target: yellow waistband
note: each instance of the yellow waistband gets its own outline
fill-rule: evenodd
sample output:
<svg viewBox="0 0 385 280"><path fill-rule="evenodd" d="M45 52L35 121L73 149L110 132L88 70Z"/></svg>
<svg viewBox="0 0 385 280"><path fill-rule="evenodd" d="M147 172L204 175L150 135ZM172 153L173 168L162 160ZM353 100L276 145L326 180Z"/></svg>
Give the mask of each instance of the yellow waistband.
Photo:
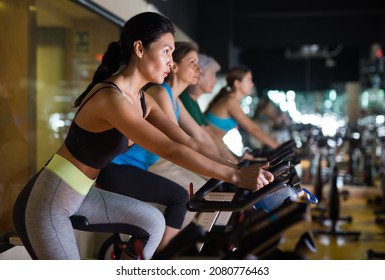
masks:
<svg viewBox="0 0 385 280"><path fill-rule="evenodd" d="M55 154L48 164L47 163L46 168L53 172L57 175L76 191L80 194L83 195L87 194L89 190L94 183L96 179L90 179L75 166L70 162L64 158L59 155Z"/></svg>

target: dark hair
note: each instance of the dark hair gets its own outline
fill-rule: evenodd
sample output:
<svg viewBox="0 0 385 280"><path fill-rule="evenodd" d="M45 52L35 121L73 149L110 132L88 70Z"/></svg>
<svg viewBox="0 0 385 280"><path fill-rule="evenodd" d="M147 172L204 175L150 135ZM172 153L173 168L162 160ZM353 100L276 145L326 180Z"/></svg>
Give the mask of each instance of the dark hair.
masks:
<svg viewBox="0 0 385 280"><path fill-rule="evenodd" d="M170 33L174 35L175 31L175 28L172 22L167 18L155 12L146 12L135 15L126 22L121 31L120 40L116 42L111 42L108 46L107 50L104 55L101 63L94 74L92 81L87 88L76 100L74 104L75 108L79 106L84 98L94 86L96 84L103 81L115 73L129 64L133 51L133 43L138 40L142 42L144 49L148 48L151 44L165 34Z"/></svg>
<svg viewBox="0 0 385 280"><path fill-rule="evenodd" d="M233 91L234 82L237 80L241 81L245 76L247 73L251 72L251 69L245 66L235 66L237 67L230 68L227 72L226 77L227 85L221 88L221 89L211 101L208 105L207 110L206 108L205 113L209 112L214 105L223 97L227 95Z"/></svg>
<svg viewBox="0 0 385 280"><path fill-rule="evenodd" d="M174 64L175 63L180 63L181 61L189 52L194 51L198 53L198 48L193 45L192 43L188 42L181 41L177 41L176 43L175 41L175 49L172 54ZM166 78L165 80L166 82L171 80L173 74L170 71L170 73Z"/></svg>

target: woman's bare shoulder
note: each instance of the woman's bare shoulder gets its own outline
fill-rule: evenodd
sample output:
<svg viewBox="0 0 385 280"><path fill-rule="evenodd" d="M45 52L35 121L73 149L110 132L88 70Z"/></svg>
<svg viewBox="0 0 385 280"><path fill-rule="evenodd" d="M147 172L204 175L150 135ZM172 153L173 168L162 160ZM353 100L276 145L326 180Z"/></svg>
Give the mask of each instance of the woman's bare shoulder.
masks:
<svg viewBox="0 0 385 280"><path fill-rule="evenodd" d="M159 84L153 84L152 86L147 88L146 90L145 88L145 92L146 92L151 95L154 96L160 93L165 92L166 92L166 89L162 86Z"/></svg>

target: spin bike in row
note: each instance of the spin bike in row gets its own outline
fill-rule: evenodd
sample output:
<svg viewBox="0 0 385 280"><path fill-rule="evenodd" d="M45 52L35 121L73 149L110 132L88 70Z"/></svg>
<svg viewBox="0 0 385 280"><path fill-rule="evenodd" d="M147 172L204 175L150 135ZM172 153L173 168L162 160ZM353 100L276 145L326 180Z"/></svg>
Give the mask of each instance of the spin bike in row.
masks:
<svg viewBox="0 0 385 280"><path fill-rule="evenodd" d="M302 221L307 221L308 203L304 202L297 202L302 193L307 193L297 185L293 186L287 179L290 172L290 165L286 160L274 166L271 172L276 176L276 180L258 191L253 192L238 188L236 186L213 179L211 179L192 196L187 206L189 211L194 211L200 214L210 213L219 211L232 214L224 226L218 216L210 228L205 230L199 223L192 223L170 242L169 246L155 256L155 259L203 258L226 259L303 259L311 252L316 250L310 233L306 232L301 236L293 252L284 252L279 249L283 231L295 224ZM234 192L233 200L229 201L212 201L204 199L212 192ZM312 198L312 202L316 201Z"/></svg>
<svg viewBox="0 0 385 280"><path fill-rule="evenodd" d="M178 258L208 256L218 258L247 258L242 252L249 248L252 241L262 243L257 246L267 247L267 238L272 236L274 231L280 232L292 224L304 219L307 212L307 203L292 203L303 190L299 186L299 179L295 171L294 166L289 160L296 162L293 142L288 141L275 150L270 152L268 156L260 159L260 163L270 161L270 171L275 175L276 179L273 183L256 192L251 192L217 180L211 179L193 195L187 206L189 211L199 212L198 218L179 233L162 252L156 254L153 259L174 259ZM107 258L118 259L126 241L121 239L121 234L115 233L108 238L102 245L99 252L98 258L103 259ZM308 233L301 238L299 247L315 248ZM73 227L82 230L86 230L84 226L78 224ZM259 161L242 163L243 165L248 164L259 163ZM261 252L254 251L254 255L262 256ZM218 201L217 196L222 197L222 201ZM261 235L255 235L256 230ZM267 205L271 206L267 212ZM215 198L210 200L210 195ZM276 254L279 250L273 250ZM309 245L303 247L305 243Z"/></svg>

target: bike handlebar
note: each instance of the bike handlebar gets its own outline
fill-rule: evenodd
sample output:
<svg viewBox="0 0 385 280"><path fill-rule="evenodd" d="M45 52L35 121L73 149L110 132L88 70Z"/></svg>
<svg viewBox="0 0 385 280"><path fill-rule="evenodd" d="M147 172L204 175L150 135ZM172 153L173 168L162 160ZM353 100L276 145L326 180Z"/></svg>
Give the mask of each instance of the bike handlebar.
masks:
<svg viewBox="0 0 385 280"><path fill-rule="evenodd" d="M254 192L237 187L240 191L241 190L247 191L236 201L210 201L203 199L207 194L215 189L225 182L223 181L211 178L194 194L192 196L187 204L188 211L195 212L203 212L226 211L238 211L250 207L263 198L267 195L277 190L286 186L285 182L279 181L275 181ZM283 161L267 169L270 172L275 176L278 176L283 173L287 171L290 167L290 161Z"/></svg>
<svg viewBox="0 0 385 280"><path fill-rule="evenodd" d="M272 193L286 186L283 182L279 181L275 181L254 192L251 192L238 201L210 201L199 198L202 194L214 189L219 186L222 182L218 181L214 183L210 187L209 181L211 184L210 180L204 185L205 191L201 193L197 196L193 195L193 196L187 204L188 211L195 212L204 212L227 211L238 211L252 207L256 203L267 195Z"/></svg>

